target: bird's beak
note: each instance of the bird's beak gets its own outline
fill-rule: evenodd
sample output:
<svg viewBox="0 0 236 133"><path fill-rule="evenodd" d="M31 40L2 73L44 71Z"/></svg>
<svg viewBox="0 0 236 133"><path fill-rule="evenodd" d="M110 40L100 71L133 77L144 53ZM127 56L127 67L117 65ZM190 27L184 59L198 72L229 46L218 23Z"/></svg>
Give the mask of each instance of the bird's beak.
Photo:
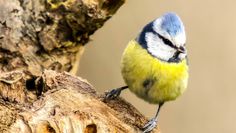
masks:
<svg viewBox="0 0 236 133"><path fill-rule="evenodd" d="M177 51L179 51L181 53L185 53L186 51L187 50L183 47L179 47L178 49L177 47Z"/></svg>

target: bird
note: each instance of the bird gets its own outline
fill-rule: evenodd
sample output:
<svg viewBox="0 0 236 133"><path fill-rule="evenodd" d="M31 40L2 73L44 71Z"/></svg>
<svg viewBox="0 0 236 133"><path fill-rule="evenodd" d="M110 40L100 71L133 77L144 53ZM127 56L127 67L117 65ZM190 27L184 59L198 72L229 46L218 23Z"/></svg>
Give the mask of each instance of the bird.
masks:
<svg viewBox="0 0 236 133"><path fill-rule="evenodd" d="M158 120L159 113L161 108L165 102L174 100L178 97L183 94L187 87L189 74L188 71L189 71L186 45L186 36L184 24L180 18L176 13L172 12L167 12L158 18L145 25L141 31L136 38L131 40L128 44L124 51L121 61L121 72L126 85L122 87L114 89L106 93L105 98L107 100L115 99L120 95L122 90L128 89L132 92L138 97L152 104L157 104L158 108L156 113L154 117L147 122L142 129L143 133L147 133L151 131L156 127Z"/></svg>

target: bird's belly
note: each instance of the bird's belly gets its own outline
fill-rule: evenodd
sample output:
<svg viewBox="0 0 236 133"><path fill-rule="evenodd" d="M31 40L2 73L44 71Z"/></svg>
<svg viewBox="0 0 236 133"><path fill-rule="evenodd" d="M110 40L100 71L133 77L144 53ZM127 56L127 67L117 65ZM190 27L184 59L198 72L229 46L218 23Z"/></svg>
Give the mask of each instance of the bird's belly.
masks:
<svg viewBox="0 0 236 133"><path fill-rule="evenodd" d="M135 41L131 41L128 45L124 53L122 60L122 74L125 81L129 87L129 89L133 92L139 97L151 103L158 103L176 99L180 95L183 93L187 86L188 74L188 67L185 59L179 63L170 63L161 61L156 58L152 56Z"/></svg>

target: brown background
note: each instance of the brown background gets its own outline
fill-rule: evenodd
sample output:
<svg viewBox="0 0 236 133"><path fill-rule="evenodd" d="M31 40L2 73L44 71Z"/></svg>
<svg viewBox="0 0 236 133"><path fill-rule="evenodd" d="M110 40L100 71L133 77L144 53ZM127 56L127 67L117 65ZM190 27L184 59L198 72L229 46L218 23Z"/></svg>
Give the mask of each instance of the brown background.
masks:
<svg viewBox="0 0 236 133"><path fill-rule="evenodd" d="M126 4L122 6L115 16L111 19L92 37L92 41L88 44L81 62L79 76L85 78L97 88L99 92L122 86L124 83L120 73L120 59L123 51L126 46L128 41L136 37L141 28L150 21L168 11L174 11L181 17L185 25L187 34L187 40L188 54L190 62L190 77L188 89L185 94L175 101L167 103L163 108L161 112L159 124L163 133L236 133L236 58L236 0L196 0L192 1L180 0L127 0ZM121 95L134 105L149 118L155 115L157 106L142 101L128 91L126 91Z"/></svg>

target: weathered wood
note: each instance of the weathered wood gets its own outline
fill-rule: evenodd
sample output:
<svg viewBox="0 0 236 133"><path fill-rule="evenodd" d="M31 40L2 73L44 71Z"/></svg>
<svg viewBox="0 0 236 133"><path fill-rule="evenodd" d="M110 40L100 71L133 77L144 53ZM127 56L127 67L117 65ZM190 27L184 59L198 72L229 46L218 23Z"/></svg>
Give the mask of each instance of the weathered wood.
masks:
<svg viewBox="0 0 236 133"><path fill-rule="evenodd" d="M72 76L67 73L59 73L48 70L44 72L43 77L39 77L34 81L39 83L38 79L40 79L41 88L42 92L38 98L32 101L28 101L32 96L23 91L16 90L12 90L15 85L20 85L26 82L24 78L18 80L10 83L11 78L8 78L0 83L0 88L6 88L6 92L10 94L17 94L13 91L18 91L18 94L23 98L17 99L18 96L10 95L8 97L8 102L1 106L3 110L7 109L7 112L3 111L5 113L0 113L0 127L1 131L12 132L29 133L33 132L37 133L48 132L54 132L58 133L63 132L73 132L77 133L88 132L97 132L101 133L116 132L123 133L132 132L139 132L142 127L148 120L142 115L131 105L120 98L113 100L104 102L104 95L97 94L93 87L86 81L78 77ZM4 74L9 76L15 72ZM27 73L22 72L22 76ZM156 128L155 132L159 132ZM36 93L34 97L37 97Z"/></svg>
<svg viewBox="0 0 236 133"><path fill-rule="evenodd" d="M27 70L36 76L40 76L44 69L52 69L60 72L65 71L69 71L75 74L77 71L80 57L83 52L84 46L89 40L89 36L102 26L117 10L124 2L124 0L115 0L117 1L109 0L9 0L0 0L0 72L23 69L23 70Z"/></svg>
<svg viewBox="0 0 236 133"><path fill-rule="evenodd" d="M139 132L141 128L148 120L143 116L131 105L120 98L113 100L104 102L102 94L97 94L93 87L83 79L70 75L77 72L80 57L83 52L84 46L89 40L89 36L93 34L98 29L113 15L124 2L124 0L27 0L0 0L0 132L40 133L43 132L57 133L66 132L79 132L92 133L99 132L103 133L110 132ZM154 132L160 132L156 128ZM63 71L71 72L69 74Z"/></svg>

